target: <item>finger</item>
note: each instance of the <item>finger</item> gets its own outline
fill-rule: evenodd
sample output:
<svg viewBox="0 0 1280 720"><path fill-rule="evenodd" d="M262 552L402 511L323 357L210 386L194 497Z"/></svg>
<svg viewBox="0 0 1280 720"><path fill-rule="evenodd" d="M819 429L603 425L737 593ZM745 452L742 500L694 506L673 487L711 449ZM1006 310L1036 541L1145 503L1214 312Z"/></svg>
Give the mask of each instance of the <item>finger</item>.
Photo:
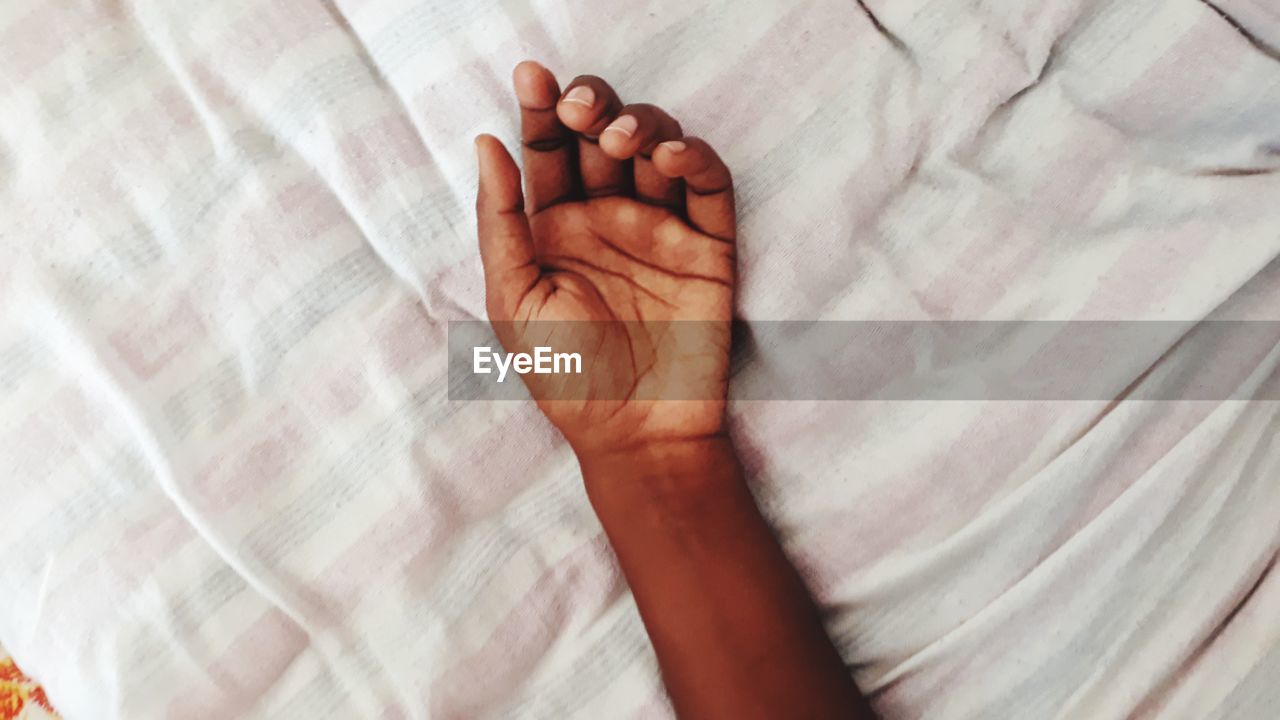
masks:
<svg viewBox="0 0 1280 720"><path fill-rule="evenodd" d="M602 132L600 138L601 148L612 157L619 159L627 159L639 154L648 155L658 143L664 140L680 138L683 134L677 121L659 107L648 104L630 104L621 108L618 115Z"/></svg>
<svg viewBox="0 0 1280 720"><path fill-rule="evenodd" d="M573 133L558 120L555 107L560 93L555 77L544 67L534 61L526 61L517 65L513 72L513 85L521 110L522 156L527 180L530 212L535 213L549 206L574 198L578 183Z"/></svg>
<svg viewBox="0 0 1280 720"><path fill-rule="evenodd" d="M581 76L572 81L558 104L557 111L558 117L565 126L579 133L578 142L578 164L584 195L588 197L631 194L630 168L627 163L614 158L603 152L596 141L599 133L616 115L622 104L613 89L601 79L593 76Z"/></svg>
<svg viewBox="0 0 1280 720"><path fill-rule="evenodd" d="M603 130L616 116L622 105L616 93L609 84L600 78L593 76L579 76L570 82L556 107L557 115L563 125L574 131L592 138L598 137Z"/></svg>
<svg viewBox="0 0 1280 720"><path fill-rule="evenodd" d="M600 148L598 140L578 135L578 162L584 196L590 198L614 195L631 195L633 191L632 175L629 163L612 158Z"/></svg>
<svg viewBox="0 0 1280 720"><path fill-rule="evenodd" d="M678 140L663 142L656 147L652 159L656 170L669 177L683 179L686 187L685 203L688 220L694 228L706 234L728 241L736 238L736 218L732 177L727 167L710 145L698 138L686 137Z"/></svg>
<svg viewBox="0 0 1280 720"><path fill-rule="evenodd" d="M535 286L541 275L536 259L530 226L524 210L519 170L501 142L491 135L480 135L476 140L479 180L476 206L480 253L485 275L486 305L491 320L511 319L524 296Z"/></svg>
<svg viewBox="0 0 1280 720"><path fill-rule="evenodd" d="M680 138L683 134L679 123L661 108L647 104L625 105L615 120L605 128L600 137L600 148L609 155L618 159L633 158L633 173L636 197L643 201L679 210L683 206L684 190L679 179L666 176L655 169L649 156L659 142Z"/></svg>

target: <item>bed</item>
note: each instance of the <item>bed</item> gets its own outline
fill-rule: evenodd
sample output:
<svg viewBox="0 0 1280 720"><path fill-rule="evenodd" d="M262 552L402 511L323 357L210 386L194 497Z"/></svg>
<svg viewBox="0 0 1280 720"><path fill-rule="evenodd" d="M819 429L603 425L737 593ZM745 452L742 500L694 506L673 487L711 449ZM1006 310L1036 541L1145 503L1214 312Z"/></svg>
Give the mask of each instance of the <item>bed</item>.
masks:
<svg viewBox="0 0 1280 720"><path fill-rule="evenodd" d="M519 59L536 58L562 76L601 74L627 97L660 103L718 146L735 173L741 217L739 316L747 320L1269 321L1280 320L1280 10L1264 0L776 0L626 3L615 0L215 0L204 3L8 0L0 15L0 515L0 640L66 718L671 718L637 611L584 497L572 453L529 403L449 401L445 350L448 321L483 318L482 278L474 241L472 135L517 136L508 73ZM851 672L885 718L1266 718L1280 705L1280 455L1275 351L1258 358L1232 398L1204 401L732 402L733 431L759 500L812 589ZM739 370L747 379L777 360L762 347ZM1144 367L1180 368L1177 352L1145 357Z"/></svg>

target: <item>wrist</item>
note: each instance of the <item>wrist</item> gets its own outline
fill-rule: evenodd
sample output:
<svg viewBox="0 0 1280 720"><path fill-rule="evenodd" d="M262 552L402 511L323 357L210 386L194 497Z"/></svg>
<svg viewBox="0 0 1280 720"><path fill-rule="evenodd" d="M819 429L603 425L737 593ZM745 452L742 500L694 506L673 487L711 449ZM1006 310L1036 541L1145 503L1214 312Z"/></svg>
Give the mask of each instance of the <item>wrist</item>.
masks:
<svg viewBox="0 0 1280 720"><path fill-rule="evenodd" d="M736 461L736 455L728 434L718 433L710 435L684 438L643 441L626 446L575 451L585 478L589 482L607 479L622 481L649 480L705 474L708 470L721 466L728 460Z"/></svg>
<svg viewBox="0 0 1280 720"><path fill-rule="evenodd" d="M578 457L589 499L602 519L611 514L633 511L642 506L654 506L670 511L687 511L707 501L744 488L742 469L732 444L727 435L717 434L684 439L652 441L626 447L579 453Z"/></svg>

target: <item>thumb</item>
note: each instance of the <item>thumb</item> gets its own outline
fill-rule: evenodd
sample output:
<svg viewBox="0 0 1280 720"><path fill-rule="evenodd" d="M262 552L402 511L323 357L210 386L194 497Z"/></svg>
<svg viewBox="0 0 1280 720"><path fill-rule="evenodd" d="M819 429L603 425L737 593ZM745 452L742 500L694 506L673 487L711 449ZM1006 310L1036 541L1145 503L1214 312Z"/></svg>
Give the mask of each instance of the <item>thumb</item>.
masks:
<svg viewBox="0 0 1280 720"><path fill-rule="evenodd" d="M541 273L536 261L530 227L524 208L520 171L501 142L491 135L479 135L475 141L479 171L479 183L476 206L480 253L485 277L487 310L491 320L510 320L524 296L536 283Z"/></svg>

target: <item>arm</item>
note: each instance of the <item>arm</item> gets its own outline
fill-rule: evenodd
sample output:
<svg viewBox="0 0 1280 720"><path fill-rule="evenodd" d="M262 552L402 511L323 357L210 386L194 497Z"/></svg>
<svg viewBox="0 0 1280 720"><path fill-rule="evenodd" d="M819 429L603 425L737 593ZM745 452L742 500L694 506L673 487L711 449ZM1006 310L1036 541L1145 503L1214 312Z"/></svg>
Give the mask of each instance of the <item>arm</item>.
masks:
<svg viewBox="0 0 1280 720"><path fill-rule="evenodd" d="M808 593L761 516L743 479L742 469L727 438L711 438L580 459L588 494L617 554L657 654L669 694L681 717L738 719L753 718L869 718L873 716L826 635Z"/></svg>
<svg viewBox="0 0 1280 720"><path fill-rule="evenodd" d="M562 94L554 75L535 63L521 63L513 78L520 103L525 193L520 170L496 137L478 137L477 227L485 274L487 310L501 344L512 354L550 343L583 356L586 369L580 376L521 375L540 408L573 447L580 461L587 493L612 543L648 630L670 695L681 717L705 720L756 718L867 718L870 713L822 626L812 602L753 501L725 428L736 245L736 220L731 172L706 141L683 135L679 123L653 105L625 105L600 77L578 76Z"/></svg>

